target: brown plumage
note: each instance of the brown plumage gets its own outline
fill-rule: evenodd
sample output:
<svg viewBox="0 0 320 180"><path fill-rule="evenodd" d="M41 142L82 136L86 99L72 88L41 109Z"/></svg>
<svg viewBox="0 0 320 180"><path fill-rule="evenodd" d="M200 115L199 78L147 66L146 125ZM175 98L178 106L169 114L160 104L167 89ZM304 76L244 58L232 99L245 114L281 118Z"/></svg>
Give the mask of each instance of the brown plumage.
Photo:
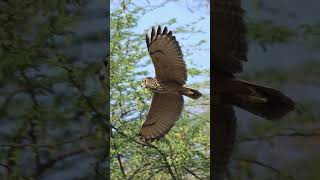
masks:
<svg viewBox="0 0 320 180"><path fill-rule="evenodd" d="M235 113L231 104L224 102L219 102L220 96L215 94L213 95L212 112L213 110L212 117L213 121L211 126L215 127L211 133L210 133L213 138L213 143L211 147L213 149L213 153L211 154L211 158L212 168L214 173L210 175L212 180L220 180L224 179L225 171L226 171L226 167L231 156L235 140L236 130L236 118Z"/></svg>
<svg viewBox="0 0 320 180"><path fill-rule="evenodd" d="M243 65L247 60L247 50L246 31L245 24L243 19L244 11L241 7L241 0L215 0L213 3L213 47L213 70L211 73L213 81L213 120L212 125L213 143L212 166L213 170L212 179L217 180L223 180L226 172L227 167L232 151L234 144L236 132L236 117L232 106L235 105L252 113L271 120L275 120L282 117L290 111L294 109L294 102L288 97L283 94L279 91L268 87L264 87L259 85L242 80L236 77L235 73L242 72Z"/></svg>
<svg viewBox="0 0 320 180"><path fill-rule="evenodd" d="M240 79L235 76L231 75L225 75L216 72L212 72L214 80L214 92L221 95L225 102L232 104L250 112L254 114L265 118L269 120L276 120L284 116L290 111L294 109L294 102L288 97L279 91L271 88L259 85Z"/></svg>
<svg viewBox="0 0 320 180"><path fill-rule="evenodd" d="M243 68L243 63L247 61L247 51L246 30L243 19L244 11L241 7L241 0L215 0L213 3L213 28L214 26L213 35L213 42L214 52L213 54L214 70L231 74L241 72Z"/></svg>
<svg viewBox="0 0 320 180"><path fill-rule="evenodd" d="M140 131L141 137L145 140L150 140L159 139L165 135L174 125L181 115L184 103L183 95L187 96L193 99L197 99L203 95L199 91L185 87L184 86L187 79L187 72L186 65L183 59L183 55L179 44L176 40L171 31L168 32L167 26L162 30L160 25L156 31L154 27L152 27L151 36L146 35L146 42L155 70L156 77L154 78L148 77L143 80L141 84L142 88L146 88L153 92L154 92L150 109L148 113L145 121Z"/></svg>

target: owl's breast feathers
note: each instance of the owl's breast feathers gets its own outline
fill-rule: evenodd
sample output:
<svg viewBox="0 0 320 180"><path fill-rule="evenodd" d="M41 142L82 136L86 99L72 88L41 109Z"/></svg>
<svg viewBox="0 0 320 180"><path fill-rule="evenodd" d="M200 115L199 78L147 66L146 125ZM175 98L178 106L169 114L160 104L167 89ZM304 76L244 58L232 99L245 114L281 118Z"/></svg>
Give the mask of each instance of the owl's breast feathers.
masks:
<svg viewBox="0 0 320 180"><path fill-rule="evenodd" d="M147 84L146 82L146 86L150 91L155 92L156 92L162 89L160 84L157 80L157 79L154 78L150 79L152 78L148 79Z"/></svg>
<svg viewBox="0 0 320 180"><path fill-rule="evenodd" d="M183 87L177 83L173 82L163 82L159 81L155 78L154 78L150 81L148 81L147 86L147 88L153 92L162 93L167 93L180 94Z"/></svg>

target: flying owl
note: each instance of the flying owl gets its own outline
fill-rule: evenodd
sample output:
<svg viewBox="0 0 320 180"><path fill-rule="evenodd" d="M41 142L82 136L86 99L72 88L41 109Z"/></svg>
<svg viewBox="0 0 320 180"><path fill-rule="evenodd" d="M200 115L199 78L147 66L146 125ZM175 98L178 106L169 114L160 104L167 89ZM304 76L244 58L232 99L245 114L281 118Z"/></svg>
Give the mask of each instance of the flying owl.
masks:
<svg viewBox="0 0 320 180"><path fill-rule="evenodd" d="M159 139L165 135L174 125L181 115L184 104L183 95L193 99L197 99L203 95L198 91L190 88L184 87L187 79L187 71L180 45L176 40L175 36L173 36L171 31L168 32L167 26L162 30L159 25L156 31L154 27L152 27L150 38L146 33L146 42L149 54L151 57L155 70L156 78L148 77L142 80L141 87L153 91L153 96L150 109L146 117L146 119L140 131L140 136L145 140L151 140Z"/></svg>
<svg viewBox="0 0 320 180"><path fill-rule="evenodd" d="M236 134L236 118L233 106L239 107L252 113L270 120L276 120L282 117L290 111L294 109L294 103L291 99L275 89L254 84L237 78L234 74L242 72L243 65L247 60L247 50L246 31L245 24L243 19L244 11L241 7L241 0L215 0L213 3L213 67L213 71L211 71L211 76L213 80L213 89L212 118L213 118L211 131L213 143L213 154L211 154L212 169L213 169L212 179L219 180L223 180L226 172L228 162L232 152Z"/></svg>

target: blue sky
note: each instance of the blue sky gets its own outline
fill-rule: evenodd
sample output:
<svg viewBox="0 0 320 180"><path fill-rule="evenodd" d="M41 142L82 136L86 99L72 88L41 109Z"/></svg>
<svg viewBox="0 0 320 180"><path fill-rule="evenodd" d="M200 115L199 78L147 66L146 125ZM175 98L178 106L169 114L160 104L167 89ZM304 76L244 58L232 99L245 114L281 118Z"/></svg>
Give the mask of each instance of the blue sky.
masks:
<svg viewBox="0 0 320 180"><path fill-rule="evenodd" d="M193 13L187 7L192 5L192 3L187 4L185 1L178 1L176 2L167 2L164 6L154 10L148 12L143 16L139 19L137 27L133 29L134 32L144 34L146 29L151 29L152 26L156 26L173 18L177 19L176 20L176 24L168 26L168 30L172 30L182 48L183 54L186 55L186 48L190 48L189 45L194 44L202 40L206 40L207 42L198 47L203 50L194 49L192 50L193 54L185 58L188 67L191 67L189 60L191 60L198 68L205 69L210 69L210 18L209 14L207 10L203 8L195 8ZM202 31L204 33L196 33L192 35L185 33L176 34L174 31L176 27L190 23L195 21L199 21L195 26L195 28ZM188 83L198 82L200 81L209 80L209 77L192 77L188 76ZM135 4L146 6L148 2L139 0L133 0L132 2ZM151 76L154 76L154 70L152 64L146 68L151 74ZM153 1L148 1L153 5L157 5L164 1L155 0ZM111 9L116 6L117 2L113 2L111 5ZM201 21L198 20L202 17Z"/></svg>
<svg viewBox="0 0 320 180"><path fill-rule="evenodd" d="M167 28L170 30L173 30L173 33L176 37L180 44L182 48L184 55L186 54L185 52L188 45L196 43L201 40L205 40L208 41L199 47L204 50L194 50L192 55L186 57L186 60L189 59L195 64L202 69L210 69L210 17L208 12L202 9L197 9L197 11L192 12L188 10L185 1L180 1L176 2L169 2L164 6L155 10L148 12L139 20L138 25L134 30L135 32L140 33L144 33L145 30L157 25L163 22L165 22L175 17L177 23ZM201 18L203 19L194 26L200 30L204 33L197 33L190 35L185 33L175 34L174 29L179 26L187 24L198 20ZM188 83L196 82L210 79L208 77L192 77L188 76ZM147 69L152 72L153 76L154 70L152 66ZM158 4L162 1L152 1L152 3ZM192 67L187 60L187 67ZM188 39L185 38L188 37Z"/></svg>

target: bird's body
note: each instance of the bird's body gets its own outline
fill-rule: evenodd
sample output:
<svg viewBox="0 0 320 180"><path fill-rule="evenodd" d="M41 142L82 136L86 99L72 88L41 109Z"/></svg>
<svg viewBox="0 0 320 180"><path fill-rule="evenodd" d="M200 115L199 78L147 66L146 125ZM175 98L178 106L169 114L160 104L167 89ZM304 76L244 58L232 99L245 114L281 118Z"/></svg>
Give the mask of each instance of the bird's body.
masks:
<svg viewBox="0 0 320 180"><path fill-rule="evenodd" d="M183 86L176 82L164 82L158 81L156 78L148 77L142 81L141 87L146 88L151 91L155 93L174 94L178 95L182 95L189 96L187 97L194 99L199 99L197 98L201 97L201 93L196 90L189 88Z"/></svg>
<svg viewBox="0 0 320 180"><path fill-rule="evenodd" d="M146 35L146 42L156 73L156 78L148 77L143 80L141 84L141 88L146 88L153 92L153 96L151 106L140 132L141 137L145 140L153 140L162 138L174 125L181 115L184 104L183 96L187 96L193 99L197 99L203 95L198 91L190 88L184 87L187 79L187 72L186 65L183 59L183 55L179 44L176 40L171 31L168 31L166 26L162 31L160 25L156 31L153 27L150 35L152 36Z"/></svg>

